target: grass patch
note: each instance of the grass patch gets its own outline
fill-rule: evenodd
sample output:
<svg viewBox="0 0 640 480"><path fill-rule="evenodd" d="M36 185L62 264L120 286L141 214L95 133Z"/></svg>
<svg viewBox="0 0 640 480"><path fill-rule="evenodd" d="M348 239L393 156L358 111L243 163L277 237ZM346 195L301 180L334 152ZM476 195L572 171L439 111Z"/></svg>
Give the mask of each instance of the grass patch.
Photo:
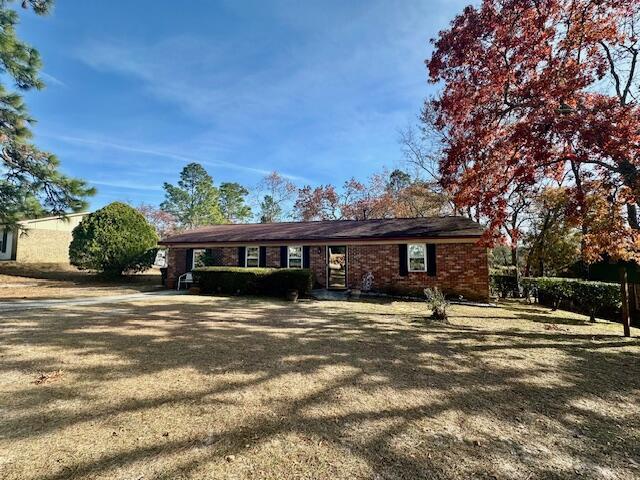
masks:
<svg viewBox="0 0 640 480"><path fill-rule="evenodd" d="M133 478L384 479L440 478L633 478L639 476L640 440L640 341L621 337L620 326L603 322L589 325L587 317L514 303L495 309L452 305L448 325L425 320L424 302L287 302L263 299L186 296L149 299L142 302L57 308L5 315L0 324L0 469L3 479Z"/></svg>
<svg viewBox="0 0 640 480"><path fill-rule="evenodd" d="M0 262L0 300L5 301L9 300L32 299L69 298L126 294L153 290L161 288L161 279L159 270L153 269L143 274L131 275L116 279L107 279L92 273L78 270L74 267L67 264L48 263L42 264L23 264L15 262Z"/></svg>

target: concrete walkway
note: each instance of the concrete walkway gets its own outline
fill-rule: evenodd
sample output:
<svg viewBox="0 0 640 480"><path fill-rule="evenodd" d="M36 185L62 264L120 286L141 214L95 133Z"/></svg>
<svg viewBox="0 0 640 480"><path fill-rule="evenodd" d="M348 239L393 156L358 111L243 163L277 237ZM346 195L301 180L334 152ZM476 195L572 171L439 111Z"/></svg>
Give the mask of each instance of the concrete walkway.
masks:
<svg viewBox="0 0 640 480"><path fill-rule="evenodd" d="M317 300L342 301L346 300L350 297L348 291L344 290L315 289L310 292L310 297Z"/></svg>
<svg viewBox="0 0 640 480"><path fill-rule="evenodd" d="M163 291L144 292L140 293L109 296L82 297L74 299L14 300L12 301L0 302L0 313L6 312L27 310L28 309L37 309L50 308L58 306L67 306L90 305L115 303L140 300L156 297L182 295L188 292L185 290L179 291L171 290L161 290Z"/></svg>

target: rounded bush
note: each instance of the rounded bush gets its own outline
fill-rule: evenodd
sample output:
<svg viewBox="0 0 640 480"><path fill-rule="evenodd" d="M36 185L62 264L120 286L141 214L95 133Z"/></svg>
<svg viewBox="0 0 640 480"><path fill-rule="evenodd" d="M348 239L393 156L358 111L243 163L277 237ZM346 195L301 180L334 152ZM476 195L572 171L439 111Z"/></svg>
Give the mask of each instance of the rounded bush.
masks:
<svg viewBox="0 0 640 480"><path fill-rule="evenodd" d="M134 273L146 270L153 265L155 257L158 238L155 230L137 210L121 202L114 202L85 217L73 231L73 239L70 245L69 254L72 265L84 270L92 270L104 273L111 276L119 276L126 272Z"/></svg>

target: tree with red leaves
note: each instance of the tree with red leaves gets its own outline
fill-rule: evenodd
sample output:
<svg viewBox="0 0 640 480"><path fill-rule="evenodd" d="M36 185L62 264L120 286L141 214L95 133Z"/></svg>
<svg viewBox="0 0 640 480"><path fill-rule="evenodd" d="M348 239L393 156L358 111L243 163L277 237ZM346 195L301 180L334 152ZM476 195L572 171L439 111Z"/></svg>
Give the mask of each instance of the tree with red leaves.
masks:
<svg viewBox="0 0 640 480"><path fill-rule="evenodd" d="M640 0L484 0L479 7L468 6L434 42L435 50L427 63L430 81L442 85L441 94L425 103L424 118L433 120L445 139L444 154L439 165L443 183L452 195L457 208L477 207L480 215L489 220L489 240L494 240L507 217L507 200L514 189L537 185L550 179L568 186L573 215L581 222L583 234L582 255L587 262L603 258L640 260L640 237L636 207L640 193L640 118L638 73L640 20Z"/></svg>
<svg viewBox="0 0 640 480"><path fill-rule="evenodd" d="M340 205L340 196L333 185L328 184L319 186L315 188L307 185L300 189L294 205L294 216L298 219L302 221L337 220L342 219L342 215Z"/></svg>
<svg viewBox="0 0 640 480"><path fill-rule="evenodd" d="M154 227L160 239L161 239L179 232L178 223L176 217L172 214L164 211L157 207L148 204L142 203L135 209L144 216L148 223Z"/></svg>
<svg viewBox="0 0 640 480"><path fill-rule="evenodd" d="M352 178L344 182L340 190L330 184L316 187L306 186L299 190L294 207L295 216L302 221L321 220L359 220L410 217L418 217L441 214L447 199L429 190L429 186L423 182L413 179L406 173L396 169L390 173L385 169L380 173L373 173L365 183Z"/></svg>

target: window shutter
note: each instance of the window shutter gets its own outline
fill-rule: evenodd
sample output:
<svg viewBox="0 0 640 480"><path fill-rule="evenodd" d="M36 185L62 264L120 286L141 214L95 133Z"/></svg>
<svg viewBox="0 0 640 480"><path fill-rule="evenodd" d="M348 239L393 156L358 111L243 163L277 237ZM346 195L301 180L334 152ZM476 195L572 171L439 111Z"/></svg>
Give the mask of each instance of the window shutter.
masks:
<svg viewBox="0 0 640 480"><path fill-rule="evenodd" d="M436 244L426 244L427 258L427 274L430 276L436 276Z"/></svg>
<svg viewBox="0 0 640 480"><path fill-rule="evenodd" d="M238 266L241 267L245 267L246 263L245 264L246 257L246 247L238 247Z"/></svg>
<svg viewBox="0 0 640 480"><path fill-rule="evenodd" d="M281 268L287 268L288 264L288 260L287 253L288 255L287 249L288 251L287 246L281 246L280 249L280 264Z"/></svg>
<svg viewBox="0 0 640 480"><path fill-rule="evenodd" d="M407 244L399 244L399 272L400 276L408 276L408 257Z"/></svg>
<svg viewBox="0 0 640 480"><path fill-rule="evenodd" d="M186 272L190 272L193 268L193 249L187 249L186 252Z"/></svg>
<svg viewBox="0 0 640 480"><path fill-rule="evenodd" d="M303 246L303 265L302 265L305 269L310 267L310 247L308 246Z"/></svg>
<svg viewBox="0 0 640 480"><path fill-rule="evenodd" d="M265 246L261 246L259 250L259 266L265 268L267 259L266 254L266 248Z"/></svg>

